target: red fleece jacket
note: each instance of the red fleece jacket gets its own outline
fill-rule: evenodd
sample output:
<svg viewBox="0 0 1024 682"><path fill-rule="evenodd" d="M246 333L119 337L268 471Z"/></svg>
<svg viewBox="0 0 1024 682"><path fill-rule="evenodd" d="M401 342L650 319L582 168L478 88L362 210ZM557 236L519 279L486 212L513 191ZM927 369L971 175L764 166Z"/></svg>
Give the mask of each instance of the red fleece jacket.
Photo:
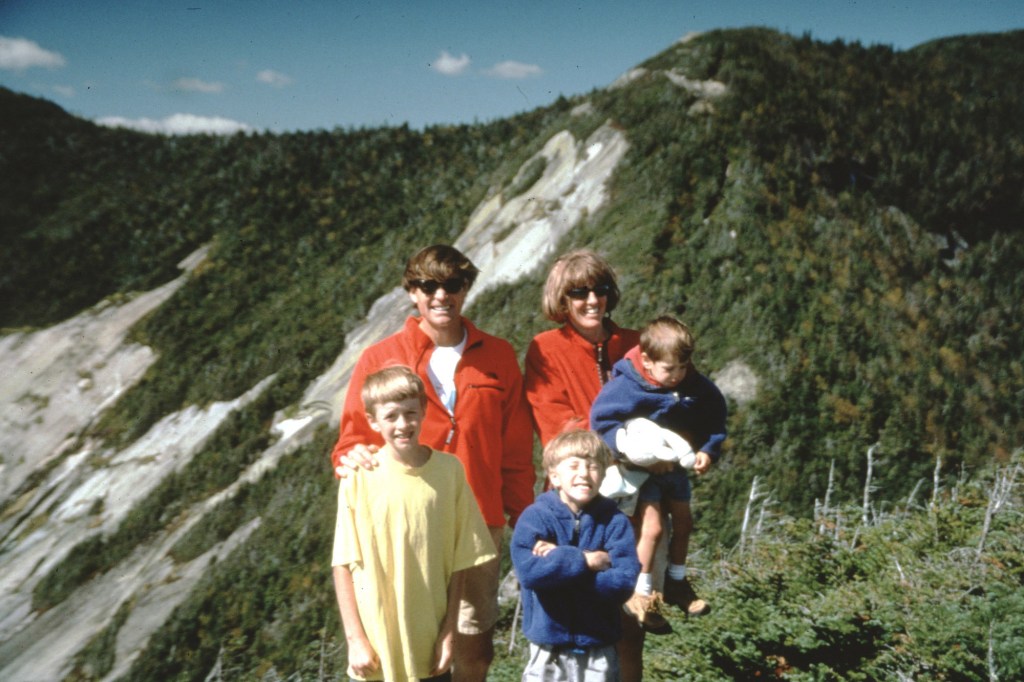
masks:
<svg viewBox="0 0 1024 682"><path fill-rule="evenodd" d="M428 401L420 436L421 443L435 449L452 453L462 461L469 481L487 525L494 527L504 526L506 513L512 525L526 506L533 502L535 474L532 459L532 435L528 407L523 394L523 378L512 346L506 341L481 331L463 318L468 336L464 352L455 372L457 398L454 415L450 415L442 404L427 374L428 363L435 346L419 327L419 318L409 316L402 330L366 349L359 358L353 371L340 421L340 434L331 455L333 465L337 466L341 456L358 444L384 444L380 434L372 430L366 418L361 393L365 377L384 367L400 364L410 366L425 383Z"/></svg>
<svg viewBox="0 0 1024 682"><path fill-rule="evenodd" d="M639 331L619 327L609 320L606 324L610 336L600 349L579 334L571 324L538 334L532 341L527 352L525 377L526 395L532 409L533 422L543 445L571 425L588 429L591 406L603 385L598 365L598 351L606 355L606 367L610 369L631 348L639 344Z"/></svg>

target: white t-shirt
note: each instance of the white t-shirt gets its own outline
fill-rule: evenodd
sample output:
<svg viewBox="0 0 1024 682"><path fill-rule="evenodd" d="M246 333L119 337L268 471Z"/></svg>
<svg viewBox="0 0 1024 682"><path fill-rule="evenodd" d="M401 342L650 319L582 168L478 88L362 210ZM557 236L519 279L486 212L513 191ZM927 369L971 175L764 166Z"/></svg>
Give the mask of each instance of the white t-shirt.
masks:
<svg viewBox="0 0 1024 682"><path fill-rule="evenodd" d="M468 336L465 332L462 340L455 346L436 346L428 363L428 375L436 392L449 413L453 414L456 401L455 372L465 348Z"/></svg>

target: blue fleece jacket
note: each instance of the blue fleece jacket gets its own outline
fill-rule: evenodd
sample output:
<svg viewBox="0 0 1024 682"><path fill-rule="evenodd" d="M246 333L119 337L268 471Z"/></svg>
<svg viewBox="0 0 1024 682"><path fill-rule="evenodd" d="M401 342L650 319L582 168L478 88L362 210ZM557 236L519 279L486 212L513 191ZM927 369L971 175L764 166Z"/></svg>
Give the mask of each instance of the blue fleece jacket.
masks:
<svg viewBox="0 0 1024 682"><path fill-rule="evenodd" d="M695 451L707 452L716 463L721 454L721 446L726 437L727 406L724 397L712 381L691 367L682 382L673 388L666 388L651 384L638 370L635 358L639 358L635 348L613 366L612 377L599 393L591 408L591 426L605 441L616 455L615 433L629 418L644 417L686 438Z"/></svg>
<svg viewBox="0 0 1024 682"><path fill-rule="evenodd" d="M566 646L581 647L603 646L615 643L621 636L621 606L634 591L640 567L636 552L634 534L629 520L610 499L598 496L576 515L559 497L557 490L550 490L540 495L522 514L516 524L511 542L510 553L521 588L524 633L528 640L541 646L554 647ZM587 569L584 551L606 550L611 560L611 568L597 572ZM539 539L559 545L545 557L534 556L531 549Z"/></svg>

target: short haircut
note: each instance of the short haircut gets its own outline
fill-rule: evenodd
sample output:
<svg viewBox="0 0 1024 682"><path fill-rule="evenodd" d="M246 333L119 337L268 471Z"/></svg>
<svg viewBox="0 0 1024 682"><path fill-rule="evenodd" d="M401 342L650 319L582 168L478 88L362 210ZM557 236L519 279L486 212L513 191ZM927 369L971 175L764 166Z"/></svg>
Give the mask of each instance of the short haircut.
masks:
<svg viewBox="0 0 1024 682"><path fill-rule="evenodd" d="M593 460L605 468L611 464L613 457L610 449L600 437L593 431L578 429L563 432L555 436L544 448L542 458L542 463L545 469L549 471L554 468L561 462L571 457Z"/></svg>
<svg viewBox="0 0 1024 682"><path fill-rule="evenodd" d="M550 270L543 292L542 309L547 318L558 323L564 323L568 318L568 291L575 287L604 284L610 285L606 310L609 314L614 310L621 298L614 271L608 262L598 254L588 249L580 249L568 252L559 257Z"/></svg>
<svg viewBox="0 0 1024 682"><path fill-rule="evenodd" d="M677 360L684 364L689 362L694 351L695 341L689 329L685 324L673 317L667 315L658 317L647 324L641 331L639 346L641 351L654 361L668 362Z"/></svg>
<svg viewBox="0 0 1024 682"><path fill-rule="evenodd" d="M403 288L410 292L415 287L413 280L431 280L441 282L447 279L457 277L464 280L467 290L471 287L479 273L478 269L468 258L455 248L447 245L439 244L422 248L408 260L402 281Z"/></svg>
<svg viewBox="0 0 1024 682"><path fill-rule="evenodd" d="M361 395L365 411L372 416L377 406L390 402L398 402L417 397L424 407L427 401L424 383L416 373L407 366L396 365L382 369L367 376L362 387Z"/></svg>

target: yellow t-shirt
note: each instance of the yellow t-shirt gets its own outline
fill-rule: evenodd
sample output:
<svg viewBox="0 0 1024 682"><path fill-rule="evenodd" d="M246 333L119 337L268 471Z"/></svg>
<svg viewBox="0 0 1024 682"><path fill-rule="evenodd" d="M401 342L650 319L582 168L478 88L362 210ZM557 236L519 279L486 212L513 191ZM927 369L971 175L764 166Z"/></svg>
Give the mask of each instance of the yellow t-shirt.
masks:
<svg viewBox="0 0 1024 682"><path fill-rule="evenodd" d="M378 455L380 466L372 470L359 470L340 482L332 565L345 565L350 569L362 625L381 662L381 675L370 679L411 680L428 677L439 630L447 608L447 589L452 573L481 564L496 557L494 544L465 476L461 462L452 455L435 451L424 466L410 469L395 460L390 448L384 447Z"/></svg>

